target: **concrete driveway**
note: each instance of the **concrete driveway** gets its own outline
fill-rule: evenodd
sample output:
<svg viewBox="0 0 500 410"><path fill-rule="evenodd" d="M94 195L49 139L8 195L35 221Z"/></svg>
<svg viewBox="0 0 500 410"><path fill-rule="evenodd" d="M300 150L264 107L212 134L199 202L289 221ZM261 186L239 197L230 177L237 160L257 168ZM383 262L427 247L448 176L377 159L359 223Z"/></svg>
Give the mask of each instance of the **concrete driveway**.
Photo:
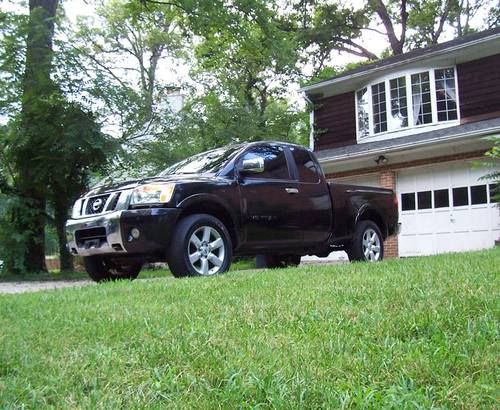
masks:
<svg viewBox="0 0 500 410"><path fill-rule="evenodd" d="M95 285L95 283L91 281L87 280L59 280L57 281L36 281L14 282L0 282L0 294L13 294L18 293L33 292L45 290L50 290L71 287L80 287L84 286Z"/></svg>

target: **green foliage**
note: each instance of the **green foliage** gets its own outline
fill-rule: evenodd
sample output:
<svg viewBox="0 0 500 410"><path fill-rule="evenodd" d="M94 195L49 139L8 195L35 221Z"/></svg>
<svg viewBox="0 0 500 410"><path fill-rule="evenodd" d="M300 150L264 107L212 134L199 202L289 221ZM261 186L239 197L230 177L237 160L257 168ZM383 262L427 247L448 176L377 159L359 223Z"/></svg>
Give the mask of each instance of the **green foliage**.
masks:
<svg viewBox="0 0 500 410"><path fill-rule="evenodd" d="M25 272L25 252L29 239L33 232L29 230L20 231L14 222L15 215L23 215L27 218L31 218L37 215L37 210L30 201L22 198L10 192L7 194L0 188L0 258L3 262L3 266L0 272L0 274L11 272Z"/></svg>
<svg viewBox="0 0 500 410"><path fill-rule="evenodd" d="M480 252L388 261L376 264L359 263L340 265L307 266L283 270L267 270L233 273L213 278L169 279L101 284L80 288L0 297L2 340L0 347L0 366L2 377L0 407L59 408L163 408L190 409L233 408L280 408L303 409L336 408L398 409L407 408L496 408L498 403L499 249Z"/></svg>
<svg viewBox="0 0 500 410"><path fill-rule="evenodd" d="M295 28L298 33L298 38L302 46L307 50L305 59L314 66L316 72L321 71L330 59L333 51L344 52L374 60L376 55L363 46L360 40L363 28L367 27L370 22L370 16L365 8L356 9L338 2L334 3L323 1L312 1L308 2L300 1L295 4L295 14L291 15L292 21L299 19ZM306 5L310 6L304 12L303 8Z"/></svg>
<svg viewBox="0 0 500 410"><path fill-rule="evenodd" d="M0 117L12 117L20 109L21 95L21 88L24 70L25 48L25 40L27 33L27 17L13 13L0 11L0 113Z"/></svg>

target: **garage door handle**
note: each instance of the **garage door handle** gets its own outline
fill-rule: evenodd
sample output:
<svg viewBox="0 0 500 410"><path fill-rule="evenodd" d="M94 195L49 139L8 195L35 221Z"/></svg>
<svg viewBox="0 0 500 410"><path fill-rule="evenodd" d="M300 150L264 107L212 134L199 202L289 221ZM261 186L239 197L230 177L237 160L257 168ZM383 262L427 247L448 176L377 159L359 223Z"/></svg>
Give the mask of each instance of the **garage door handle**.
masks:
<svg viewBox="0 0 500 410"><path fill-rule="evenodd" d="M299 192L300 191L296 188L285 188L286 192L289 194L298 194Z"/></svg>

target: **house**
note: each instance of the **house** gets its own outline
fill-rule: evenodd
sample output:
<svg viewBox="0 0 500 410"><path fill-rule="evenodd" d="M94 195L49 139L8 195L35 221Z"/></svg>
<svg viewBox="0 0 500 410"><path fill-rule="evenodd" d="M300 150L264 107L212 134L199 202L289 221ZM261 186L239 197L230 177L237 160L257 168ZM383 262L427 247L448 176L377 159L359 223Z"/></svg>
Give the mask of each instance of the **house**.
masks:
<svg viewBox="0 0 500 410"><path fill-rule="evenodd" d="M447 252L490 248L500 236L500 214L492 195L495 184L480 178L493 170L476 165L493 143L485 137L500 136L500 29L496 28L430 47L391 57L355 69L321 82L301 88L306 100L314 106L311 115L312 132L310 142L328 178L337 182L381 186L395 190L398 195L402 231L399 237L386 241L386 257L425 255Z"/></svg>

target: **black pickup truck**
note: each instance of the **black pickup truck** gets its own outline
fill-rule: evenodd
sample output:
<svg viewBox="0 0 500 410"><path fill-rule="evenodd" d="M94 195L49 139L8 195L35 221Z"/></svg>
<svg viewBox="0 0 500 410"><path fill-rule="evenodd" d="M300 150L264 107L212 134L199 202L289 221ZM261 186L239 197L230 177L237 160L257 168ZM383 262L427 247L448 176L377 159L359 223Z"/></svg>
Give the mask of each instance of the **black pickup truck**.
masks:
<svg viewBox="0 0 500 410"><path fill-rule="evenodd" d="M95 281L136 277L144 263L166 261L176 277L219 274L228 271L233 255L259 256L266 267L281 267L298 265L302 255L326 256L334 250L345 250L351 260L380 261L384 254L384 240L399 231L397 198L392 190L328 183L313 153L301 146L277 142L258 142L220 148L191 157L170 167L155 177L95 188L76 201L66 227L69 248L73 255L82 255L87 272Z"/></svg>

